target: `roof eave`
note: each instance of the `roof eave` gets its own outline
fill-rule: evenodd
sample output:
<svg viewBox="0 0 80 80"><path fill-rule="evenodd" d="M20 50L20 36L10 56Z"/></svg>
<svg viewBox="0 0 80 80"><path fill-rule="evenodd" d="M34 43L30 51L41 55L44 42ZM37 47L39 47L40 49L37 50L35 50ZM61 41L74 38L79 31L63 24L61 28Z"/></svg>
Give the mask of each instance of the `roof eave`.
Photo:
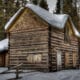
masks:
<svg viewBox="0 0 80 80"><path fill-rule="evenodd" d="M23 6L22 8L20 8L17 12L16 14L15 12L15 15L11 17L11 18L7 23L4 28L5 28L5 31L7 31L13 23L15 20L20 14L24 8Z"/></svg>

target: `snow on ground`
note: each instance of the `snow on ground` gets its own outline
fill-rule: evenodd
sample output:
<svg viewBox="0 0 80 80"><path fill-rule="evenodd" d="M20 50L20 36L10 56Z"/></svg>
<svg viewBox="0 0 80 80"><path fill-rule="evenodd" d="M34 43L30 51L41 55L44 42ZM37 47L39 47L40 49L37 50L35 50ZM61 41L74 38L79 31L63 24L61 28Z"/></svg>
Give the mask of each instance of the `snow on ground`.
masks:
<svg viewBox="0 0 80 80"><path fill-rule="evenodd" d="M35 73L24 76L21 80L80 80L80 70L64 70L66 71L62 71L50 73Z"/></svg>
<svg viewBox="0 0 80 80"><path fill-rule="evenodd" d="M19 76L23 78L17 80L80 80L80 70L62 70L64 71L52 72L48 73L38 72L28 72L20 73L20 75ZM5 74L0 74L0 80L6 80L11 78L15 78L16 74L15 76L15 73L7 73Z"/></svg>
<svg viewBox="0 0 80 80"><path fill-rule="evenodd" d="M5 80L12 79L16 80L14 79L16 76L16 74L15 73L7 73L3 74L0 74L0 80ZM27 75L27 73L22 73L18 76L21 77L23 77ZM18 78L18 80L19 80L19 79ZM22 80L22 79L21 78L21 80Z"/></svg>
<svg viewBox="0 0 80 80"><path fill-rule="evenodd" d="M7 69L9 68L5 67L6 68L0 67L0 73L5 72L3 71L9 70Z"/></svg>

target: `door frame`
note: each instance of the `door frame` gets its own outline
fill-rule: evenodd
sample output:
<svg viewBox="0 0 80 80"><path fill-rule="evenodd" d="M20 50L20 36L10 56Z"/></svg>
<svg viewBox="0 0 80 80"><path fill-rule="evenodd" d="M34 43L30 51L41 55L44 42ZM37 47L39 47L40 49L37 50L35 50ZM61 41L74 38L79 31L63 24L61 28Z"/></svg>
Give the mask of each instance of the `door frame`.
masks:
<svg viewBox="0 0 80 80"><path fill-rule="evenodd" d="M56 54L57 66L57 70L61 70L62 68L62 52L59 50L57 50Z"/></svg>

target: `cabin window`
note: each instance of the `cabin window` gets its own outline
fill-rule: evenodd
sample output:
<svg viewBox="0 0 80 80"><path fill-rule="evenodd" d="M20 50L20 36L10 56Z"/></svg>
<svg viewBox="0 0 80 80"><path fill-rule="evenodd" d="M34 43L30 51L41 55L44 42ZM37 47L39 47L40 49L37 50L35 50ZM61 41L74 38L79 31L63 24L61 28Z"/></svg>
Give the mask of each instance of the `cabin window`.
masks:
<svg viewBox="0 0 80 80"><path fill-rule="evenodd" d="M32 63L41 63L42 58L41 60L42 57L41 54L28 54L27 58L27 62Z"/></svg>

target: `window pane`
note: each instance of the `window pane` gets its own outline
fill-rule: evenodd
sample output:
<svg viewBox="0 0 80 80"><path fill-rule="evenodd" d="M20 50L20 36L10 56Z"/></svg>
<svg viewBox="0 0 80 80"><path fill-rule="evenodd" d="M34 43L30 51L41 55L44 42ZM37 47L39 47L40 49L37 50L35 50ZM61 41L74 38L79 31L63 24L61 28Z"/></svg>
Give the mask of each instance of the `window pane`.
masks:
<svg viewBox="0 0 80 80"><path fill-rule="evenodd" d="M41 54L28 54L27 59L28 62L31 63L40 63L42 58Z"/></svg>

